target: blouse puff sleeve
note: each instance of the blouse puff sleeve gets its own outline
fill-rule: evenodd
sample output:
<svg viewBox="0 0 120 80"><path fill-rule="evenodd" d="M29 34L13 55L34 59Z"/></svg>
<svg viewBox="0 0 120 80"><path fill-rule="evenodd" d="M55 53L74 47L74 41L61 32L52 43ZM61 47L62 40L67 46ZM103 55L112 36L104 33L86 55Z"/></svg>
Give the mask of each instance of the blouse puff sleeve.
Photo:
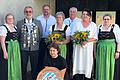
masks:
<svg viewBox="0 0 120 80"><path fill-rule="evenodd" d="M97 39L98 41L98 29L97 25L93 22L93 38Z"/></svg>
<svg viewBox="0 0 120 80"><path fill-rule="evenodd" d="M7 36L7 31L5 27L4 26L0 26L0 36Z"/></svg>
<svg viewBox="0 0 120 80"><path fill-rule="evenodd" d="M113 30L113 31L115 35L115 38L117 43L120 43L120 28L116 23Z"/></svg>

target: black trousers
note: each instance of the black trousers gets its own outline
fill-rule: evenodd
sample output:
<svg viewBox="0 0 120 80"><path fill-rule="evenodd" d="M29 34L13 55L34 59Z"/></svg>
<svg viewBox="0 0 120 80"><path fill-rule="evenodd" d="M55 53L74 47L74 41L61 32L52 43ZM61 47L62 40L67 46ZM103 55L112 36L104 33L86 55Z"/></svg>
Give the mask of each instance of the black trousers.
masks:
<svg viewBox="0 0 120 80"><path fill-rule="evenodd" d="M67 45L67 54L66 58L67 64L67 69L69 80L72 79L72 75L73 65L73 44L71 40Z"/></svg>
<svg viewBox="0 0 120 80"><path fill-rule="evenodd" d="M21 55L22 69L22 80L27 80L27 66L29 58L30 58L31 70L31 72L32 80L36 80L36 79L38 72L38 59L39 51L21 51Z"/></svg>
<svg viewBox="0 0 120 80"><path fill-rule="evenodd" d="M84 74L76 74L73 76L73 80L91 80L93 79L86 78Z"/></svg>
<svg viewBox="0 0 120 80"><path fill-rule="evenodd" d="M115 70L114 73L115 71L114 76L114 80L120 80L120 58L118 58L115 62Z"/></svg>
<svg viewBox="0 0 120 80"><path fill-rule="evenodd" d="M6 60L4 59L2 49L0 49L0 80L8 80L8 60Z"/></svg>
<svg viewBox="0 0 120 80"><path fill-rule="evenodd" d="M40 42L39 57L38 63L40 64L38 64L39 68L39 72L40 71L44 68L44 62L47 57L49 54L49 52L47 46L48 46L45 42L45 38L42 38Z"/></svg>

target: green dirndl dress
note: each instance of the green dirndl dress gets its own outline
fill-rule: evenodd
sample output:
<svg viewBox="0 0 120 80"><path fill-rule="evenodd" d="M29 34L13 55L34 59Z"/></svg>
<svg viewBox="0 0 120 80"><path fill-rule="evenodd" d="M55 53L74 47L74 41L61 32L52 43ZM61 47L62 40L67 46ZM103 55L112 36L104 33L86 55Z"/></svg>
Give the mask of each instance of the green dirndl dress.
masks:
<svg viewBox="0 0 120 80"><path fill-rule="evenodd" d="M7 41L8 45L7 47L8 51L8 80L22 80L21 67L21 63L20 50L19 44L17 40L12 41L14 40L9 40L11 41Z"/></svg>
<svg viewBox="0 0 120 80"><path fill-rule="evenodd" d="M97 46L96 59L96 80L113 80L114 74L115 57L114 59L115 50L116 46L115 41L114 39L110 40L101 40L97 42Z"/></svg>
<svg viewBox="0 0 120 80"><path fill-rule="evenodd" d="M3 51L1 51L0 56L1 60L0 58L1 61L0 66L0 80L22 80L21 64L21 62L20 49L18 39L18 33L16 32L10 32L7 28L6 26L5 26L8 32L6 38L6 47L8 55L8 59L6 61L3 57Z"/></svg>
<svg viewBox="0 0 120 80"><path fill-rule="evenodd" d="M97 49L96 50L96 80L114 80L114 72L115 60L115 56L114 56L116 48L115 36L113 32L114 26L112 26L110 31L101 31L101 30L99 27L98 41L96 45Z"/></svg>
<svg viewBox="0 0 120 80"><path fill-rule="evenodd" d="M67 52L67 48L66 44L60 44L59 46L61 54L60 55L64 58L66 59Z"/></svg>
<svg viewBox="0 0 120 80"><path fill-rule="evenodd" d="M60 55L64 58L66 59L67 53L67 45L65 44L59 44L60 52L61 54ZM65 39L66 37L66 32L65 34L66 31L68 26L66 25L63 31L59 30L54 30L55 26L54 24L52 27L52 33L57 33L61 34Z"/></svg>

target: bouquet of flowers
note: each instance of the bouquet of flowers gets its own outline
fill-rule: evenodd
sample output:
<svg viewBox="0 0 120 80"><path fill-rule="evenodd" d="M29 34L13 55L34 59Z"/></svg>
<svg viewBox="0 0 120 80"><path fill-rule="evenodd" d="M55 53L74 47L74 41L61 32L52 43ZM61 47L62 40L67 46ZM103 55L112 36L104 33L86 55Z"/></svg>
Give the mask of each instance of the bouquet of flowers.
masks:
<svg viewBox="0 0 120 80"><path fill-rule="evenodd" d="M47 43L52 43L56 41L63 41L65 39L63 35L62 37L62 34L57 32L53 32L55 33L50 34L46 40L44 41Z"/></svg>
<svg viewBox="0 0 120 80"><path fill-rule="evenodd" d="M74 32L76 33L72 36L73 43L76 44L80 44L80 42L83 42L88 40L89 32L90 31L82 31L78 32Z"/></svg>

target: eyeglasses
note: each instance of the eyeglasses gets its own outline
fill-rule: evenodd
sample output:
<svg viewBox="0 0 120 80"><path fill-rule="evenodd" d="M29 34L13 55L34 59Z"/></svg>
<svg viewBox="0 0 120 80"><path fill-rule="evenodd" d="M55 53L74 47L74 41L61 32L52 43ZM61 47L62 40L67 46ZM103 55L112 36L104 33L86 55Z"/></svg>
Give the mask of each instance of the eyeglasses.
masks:
<svg viewBox="0 0 120 80"><path fill-rule="evenodd" d="M32 11L25 11L25 13L32 13Z"/></svg>
<svg viewBox="0 0 120 80"><path fill-rule="evenodd" d="M111 20L109 19L102 19L105 20Z"/></svg>
<svg viewBox="0 0 120 80"><path fill-rule="evenodd" d="M81 15L85 15L90 16L87 12L86 14L84 13Z"/></svg>

